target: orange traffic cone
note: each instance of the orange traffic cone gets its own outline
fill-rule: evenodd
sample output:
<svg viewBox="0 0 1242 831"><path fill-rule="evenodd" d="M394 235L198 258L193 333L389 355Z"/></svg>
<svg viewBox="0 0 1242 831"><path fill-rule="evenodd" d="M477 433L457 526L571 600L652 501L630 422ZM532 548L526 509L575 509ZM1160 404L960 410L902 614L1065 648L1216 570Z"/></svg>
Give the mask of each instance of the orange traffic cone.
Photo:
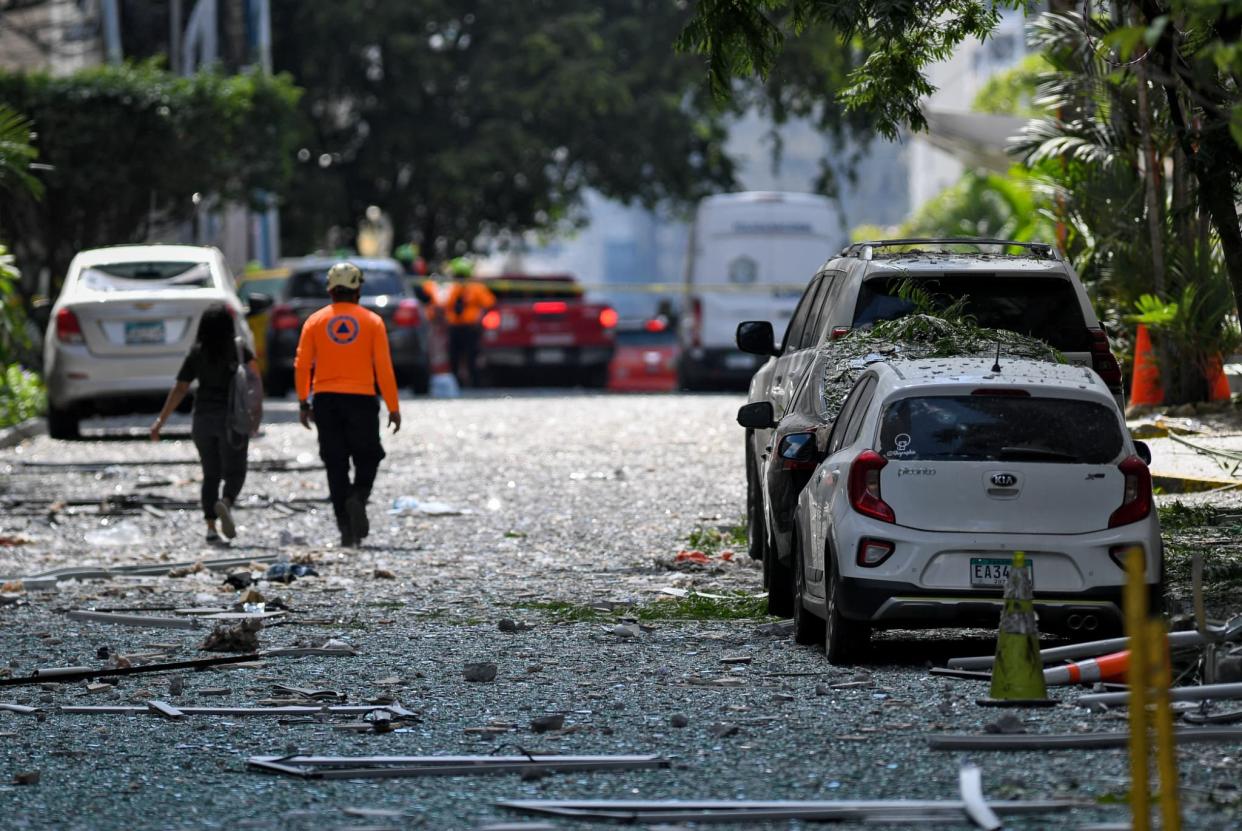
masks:
<svg viewBox="0 0 1242 831"><path fill-rule="evenodd" d="M428 343L430 370L430 396L436 398L454 398L460 396L460 388L456 377L451 366L447 340L447 328L438 316L433 320Z"/></svg>
<svg viewBox="0 0 1242 831"><path fill-rule="evenodd" d="M1137 329L1135 344L1135 354L1131 390L1129 400L1129 406L1146 405L1160 405L1163 401L1163 391L1160 383L1159 372L1154 356L1150 337L1146 325L1140 324Z"/></svg>
<svg viewBox="0 0 1242 831"><path fill-rule="evenodd" d="M1093 683L1101 681L1125 681L1130 655L1129 649L1118 652L1057 667L1044 669L1045 684L1050 685L1060 685Z"/></svg>
<svg viewBox="0 0 1242 831"><path fill-rule="evenodd" d="M1218 353L1209 360L1205 368L1205 373L1208 384L1210 401L1216 401L1229 400L1232 395L1228 380L1224 372L1222 356Z"/></svg>

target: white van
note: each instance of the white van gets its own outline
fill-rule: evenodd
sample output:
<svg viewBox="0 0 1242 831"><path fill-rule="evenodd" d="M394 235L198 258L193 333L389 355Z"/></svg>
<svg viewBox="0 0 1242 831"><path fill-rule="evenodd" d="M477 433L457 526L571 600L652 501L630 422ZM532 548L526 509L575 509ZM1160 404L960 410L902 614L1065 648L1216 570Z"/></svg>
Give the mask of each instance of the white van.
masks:
<svg viewBox="0 0 1242 831"><path fill-rule="evenodd" d="M771 320L778 343L805 287L821 266L843 246L845 237L836 208L830 199L810 193L745 192L712 196L700 201L691 231L680 330L679 380L683 388L744 387L762 359L735 348L736 325L745 320Z"/></svg>

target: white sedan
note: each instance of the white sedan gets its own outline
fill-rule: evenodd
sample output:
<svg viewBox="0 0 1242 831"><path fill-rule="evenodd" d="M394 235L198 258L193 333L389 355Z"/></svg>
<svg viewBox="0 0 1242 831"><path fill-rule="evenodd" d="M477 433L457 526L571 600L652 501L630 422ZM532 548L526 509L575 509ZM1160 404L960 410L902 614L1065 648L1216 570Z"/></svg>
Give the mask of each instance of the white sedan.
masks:
<svg viewBox="0 0 1242 831"><path fill-rule="evenodd" d="M875 363L860 377L845 403L810 482L800 495L796 516L794 625L798 643L824 643L830 661L844 663L864 651L872 628L996 626L1012 552L1025 551L1031 572L1041 628L1082 635L1120 627L1125 552L1138 545L1145 552L1146 578L1153 601L1162 591L1162 551L1145 444L1132 441L1110 391L1090 369L1044 362L1002 359L998 372L991 359L946 358Z"/></svg>
<svg viewBox="0 0 1242 831"><path fill-rule="evenodd" d="M59 296L51 310L45 339L44 366L48 397L48 433L55 438L76 438L80 419L89 415L157 411L196 335L199 317L209 305L224 304L240 322L248 311L255 314L271 300L253 296L249 311L238 298L235 283L219 249L187 245L125 245L82 251L72 261ZM252 350L254 344L248 327L238 324L237 331Z"/></svg>

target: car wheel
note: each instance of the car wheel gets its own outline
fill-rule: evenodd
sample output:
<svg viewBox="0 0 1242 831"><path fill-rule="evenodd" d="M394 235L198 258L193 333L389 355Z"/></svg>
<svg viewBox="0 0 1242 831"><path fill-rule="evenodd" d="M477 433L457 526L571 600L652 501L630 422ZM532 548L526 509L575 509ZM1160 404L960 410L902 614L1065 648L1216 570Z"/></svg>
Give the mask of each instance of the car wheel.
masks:
<svg viewBox="0 0 1242 831"><path fill-rule="evenodd" d="M72 440L80 437L79 427L80 421L78 416L71 411L49 406L47 415L48 433L51 438L61 440Z"/></svg>
<svg viewBox="0 0 1242 831"><path fill-rule="evenodd" d="M825 592L826 596L825 651L830 662L839 665L850 664L865 650L870 637L871 627L865 623L848 619L841 614L840 605L841 584L837 574L837 568L833 552L829 550L826 554Z"/></svg>
<svg viewBox="0 0 1242 831"><path fill-rule="evenodd" d="M759 478L755 468L755 458L750 433L747 433L745 456L746 464L747 492L746 502L748 553L751 559L763 561L767 544L766 529Z"/></svg>
<svg viewBox="0 0 1242 831"><path fill-rule="evenodd" d="M825 643L826 631L825 621L809 609L806 604L807 597L806 582L800 533L795 527L792 543L794 547L794 580L795 588L793 604L793 635L796 643L804 645L819 645Z"/></svg>
<svg viewBox="0 0 1242 831"><path fill-rule="evenodd" d="M602 389L607 387L609 379L609 365L605 364L600 366L595 366L587 368L581 371L581 386L593 389Z"/></svg>

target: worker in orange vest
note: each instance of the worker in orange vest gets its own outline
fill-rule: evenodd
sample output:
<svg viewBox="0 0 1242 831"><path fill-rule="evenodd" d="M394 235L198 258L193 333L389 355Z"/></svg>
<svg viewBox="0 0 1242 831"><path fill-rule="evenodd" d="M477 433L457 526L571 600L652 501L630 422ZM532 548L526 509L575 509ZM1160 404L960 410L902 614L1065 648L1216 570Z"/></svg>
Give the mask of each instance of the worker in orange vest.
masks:
<svg viewBox="0 0 1242 831"><path fill-rule="evenodd" d="M340 262L329 268L326 287L332 303L310 315L302 329L295 361L295 378L300 407L300 423L309 430L312 419L317 427L320 456L325 466L330 496L343 547L357 547L370 531L366 507L384 452L380 439L376 388L380 390L388 411L388 423L396 433L401 424L397 388L385 325L381 317L358 304L364 277L360 269L350 262ZM349 480L351 461L355 478Z"/></svg>
<svg viewBox="0 0 1242 831"><path fill-rule="evenodd" d="M481 334L481 322L485 313L496 304L495 295L483 284L473 279L473 265L469 259L459 257L450 262L449 267L453 280L441 303L441 312L448 327L448 336L450 363L461 385L478 386L478 353Z"/></svg>

